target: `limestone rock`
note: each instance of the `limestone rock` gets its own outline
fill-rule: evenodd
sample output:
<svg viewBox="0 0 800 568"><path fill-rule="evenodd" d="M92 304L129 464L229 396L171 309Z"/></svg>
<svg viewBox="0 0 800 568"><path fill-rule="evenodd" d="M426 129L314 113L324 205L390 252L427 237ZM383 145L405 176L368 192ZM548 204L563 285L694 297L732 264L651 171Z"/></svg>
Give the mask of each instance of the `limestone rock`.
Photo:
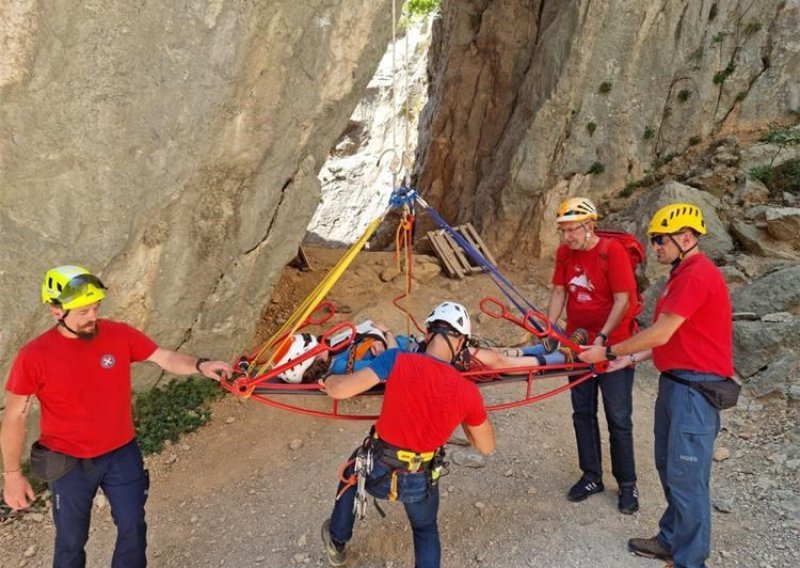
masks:
<svg viewBox="0 0 800 568"><path fill-rule="evenodd" d="M762 397L775 393L785 398L789 397L794 386L800 385L800 357L791 353L780 356L769 362L767 367L749 379L747 384L749 392L756 397Z"/></svg>
<svg viewBox="0 0 800 568"><path fill-rule="evenodd" d="M738 241L744 250L751 254L766 257L773 257L791 260L795 258L789 251L781 250L780 244L774 242L768 235L766 230L750 224L734 220L731 224L731 231Z"/></svg>
<svg viewBox="0 0 800 568"><path fill-rule="evenodd" d="M736 64L721 84L710 79L720 72L718 56L708 46L708 34L736 28L735 10L724 10L709 24L709 4L682 5L579 0L567 5L536 2L487 2L480 0L445 2L441 22L434 25L430 66L432 81L417 154L416 173L425 198L453 224L470 219L495 254L531 252L540 256L550 254L557 243L551 232L557 205L565 196L582 194L601 199L642 178L657 159L685 151L693 138L701 138L725 125L725 131L734 131L740 123L774 120L766 115L788 117L800 99L796 79L798 8L757 0L749 8L748 19L773 23L743 42L723 41L717 48L726 62L735 52ZM754 161L735 163L736 145L727 142L718 155L720 184L713 190L721 192ZM586 174L594 163L604 166L600 173ZM723 251L730 243L714 243Z"/></svg>
<svg viewBox="0 0 800 568"><path fill-rule="evenodd" d="M322 200L308 226L307 242L348 246L360 238L367 226L387 209L389 197L395 185L401 183L392 172L399 171L403 159L410 161L416 147L417 121L425 100L424 94L427 88L427 51L424 44L430 40L429 21L417 23L411 22L406 31L407 37L400 37L394 45L390 45L368 85L366 93L353 112L348 125L319 174L322 184ZM394 96L401 108L393 109ZM393 56L395 60L396 74L392 73Z"/></svg>
<svg viewBox="0 0 800 568"><path fill-rule="evenodd" d="M766 203L768 201L770 193L768 188L761 181L750 176L746 176L735 193L735 200L739 205L749 206Z"/></svg>
<svg viewBox="0 0 800 568"><path fill-rule="evenodd" d="M786 367L791 366L791 358L797 359L796 353L800 352L800 318L796 318L792 321L787 323L772 323L768 324L756 321L738 321L734 323L734 359L736 371L744 378L750 377L762 369L772 366L785 355L790 358L784 361L782 365ZM768 389L760 389L763 394Z"/></svg>
<svg viewBox="0 0 800 568"><path fill-rule="evenodd" d="M463 449L453 452L453 459L455 463L464 467L473 468L483 468L486 462L485 458L482 454L471 448Z"/></svg>
<svg viewBox="0 0 800 568"><path fill-rule="evenodd" d="M735 312L753 312L761 316L771 313L780 312L791 312L796 313L800 307L800 266L791 266L786 268L772 272L756 280L750 285L739 288L731 293L731 298Z"/></svg>
<svg viewBox="0 0 800 568"><path fill-rule="evenodd" d="M790 242L794 248L800 249L800 208L788 207L775 208L771 207L766 210L766 214L767 230L771 236L778 240Z"/></svg>
<svg viewBox="0 0 800 568"><path fill-rule="evenodd" d="M48 267L77 262L96 272L110 288L102 313L142 327L163 346L217 357L242 349L242 337L251 337L271 291L284 267L294 256L319 200L318 170L341 133L381 57L391 34L391 10L388 0L158 3L146 8L120 0L47 6L29 2L8 4L29 11L20 18L2 18L3 37L7 26L28 26L7 30L20 39L0 50L0 115L2 119L0 187L0 287L20 291L21 296L0 298L5 324L0 332L0 374L5 376L16 348L51 322L33 295ZM137 388L155 381L161 371L140 365L135 374Z"/></svg>

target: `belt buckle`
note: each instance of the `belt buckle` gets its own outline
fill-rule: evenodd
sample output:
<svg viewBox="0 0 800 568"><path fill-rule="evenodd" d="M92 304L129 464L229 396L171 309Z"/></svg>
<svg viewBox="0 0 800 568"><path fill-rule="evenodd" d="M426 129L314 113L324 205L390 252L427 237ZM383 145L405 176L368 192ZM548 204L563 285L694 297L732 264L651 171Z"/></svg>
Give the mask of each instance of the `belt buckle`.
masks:
<svg viewBox="0 0 800 568"><path fill-rule="evenodd" d="M403 450L398 450L396 454L398 460L409 465L407 469L411 472L417 472L423 462L422 456L414 452Z"/></svg>

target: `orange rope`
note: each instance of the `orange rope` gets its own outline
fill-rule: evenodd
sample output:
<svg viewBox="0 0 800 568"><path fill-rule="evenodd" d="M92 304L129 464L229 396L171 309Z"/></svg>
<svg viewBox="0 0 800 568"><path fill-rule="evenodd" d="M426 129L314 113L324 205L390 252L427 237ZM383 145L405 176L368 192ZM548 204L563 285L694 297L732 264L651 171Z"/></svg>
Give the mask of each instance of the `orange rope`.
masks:
<svg viewBox="0 0 800 568"><path fill-rule="evenodd" d="M403 272L403 263L405 266L405 285L404 292L400 295L393 299L393 304L402 312L406 315L406 335L411 335L411 325L412 323L419 333L425 333L419 325L407 307L402 306L400 303L404 298L409 298L412 290L413 264L412 248L411 243L412 237L413 225L415 218L413 214L409 214L407 208L404 208L401 219L398 225L395 238L395 260L398 271Z"/></svg>
<svg viewBox="0 0 800 568"><path fill-rule="evenodd" d="M337 500L351 487L355 486L357 483L357 475L355 471L351 474L349 478L345 478L344 473L347 468L351 465L355 463L355 458L347 461L341 466L338 473L340 482L345 484L339 492L336 497Z"/></svg>

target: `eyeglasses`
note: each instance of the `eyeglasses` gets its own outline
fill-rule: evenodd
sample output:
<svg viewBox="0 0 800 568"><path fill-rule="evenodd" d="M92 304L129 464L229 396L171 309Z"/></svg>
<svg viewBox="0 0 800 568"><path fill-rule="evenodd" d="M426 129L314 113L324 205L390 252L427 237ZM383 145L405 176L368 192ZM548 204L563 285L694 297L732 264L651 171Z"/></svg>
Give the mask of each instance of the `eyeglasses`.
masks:
<svg viewBox="0 0 800 568"><path fill-rule="evenodd" d="M585 223L581 223L581 224L575 227L571 228L566 228L558 227L556 231L559 237L563 237L567 234L572 234L580 230L585 228Z"/></svg>

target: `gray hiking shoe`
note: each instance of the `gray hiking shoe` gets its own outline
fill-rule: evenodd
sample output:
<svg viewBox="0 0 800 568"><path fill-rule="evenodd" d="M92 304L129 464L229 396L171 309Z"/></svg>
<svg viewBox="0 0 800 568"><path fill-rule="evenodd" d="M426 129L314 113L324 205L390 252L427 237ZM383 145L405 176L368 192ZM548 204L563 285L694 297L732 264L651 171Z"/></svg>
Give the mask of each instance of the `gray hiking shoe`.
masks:
<svg viewBox="0 0 800 568"><path fill-rule="evenodd" d="M660 542L656 536L649 538L633 538L628 540L628 550L639 556L670 561L672 560L672 551Z"/></svg>
<svg viewBox="0 0 800 568"><path fill-rule="evenodd" d="M346 553L343 545L341 551L334 542L330 532L330 517L323 522L321 533L322 540L324 544L329 563L331 566L338 567L346 565Z"/></svg>

